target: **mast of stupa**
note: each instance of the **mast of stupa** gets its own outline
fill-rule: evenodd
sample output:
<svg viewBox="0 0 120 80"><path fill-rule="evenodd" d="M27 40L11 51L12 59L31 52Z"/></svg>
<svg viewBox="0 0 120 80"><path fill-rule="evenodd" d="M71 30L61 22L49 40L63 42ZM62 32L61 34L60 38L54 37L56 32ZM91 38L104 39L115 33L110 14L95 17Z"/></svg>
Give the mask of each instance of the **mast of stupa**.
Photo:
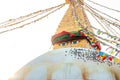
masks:
<svg viewBox="0 0 120 80"><path fill-rule="evenodd" d="M97 41L94 41L96 40L92 37L91 36L91 35L86 34L80 30L83 30L81 29L85 30L88 29L86 30L92 31L91 27L90 29L90 24L86 14L83 7L84 7L84 0L66 0L66 4L70 5L69 6L69 7L62 19L58 27L54 36L52 36L52 41L54 50L55 49L63 48L74 47L89 48L95 48L100 50L100 46Z"/></svg>
<svg viewBox="0 0 120 80"><path fill-rule="evenodd" d="M81 24L82 25L85 27L89 26L90 24L88 19L83 8L80 6L84 6L83 2L85 1L83 0L80 1L82 2L78 3L74 0L66 0L66 3L69 4L69 7L64 16L60 23L56 32L57 33L59 33L64 30L69 32L74 31L78 31L79 29L77 22L79 21ZM77 18L79 19L76 19Z"/></svg>

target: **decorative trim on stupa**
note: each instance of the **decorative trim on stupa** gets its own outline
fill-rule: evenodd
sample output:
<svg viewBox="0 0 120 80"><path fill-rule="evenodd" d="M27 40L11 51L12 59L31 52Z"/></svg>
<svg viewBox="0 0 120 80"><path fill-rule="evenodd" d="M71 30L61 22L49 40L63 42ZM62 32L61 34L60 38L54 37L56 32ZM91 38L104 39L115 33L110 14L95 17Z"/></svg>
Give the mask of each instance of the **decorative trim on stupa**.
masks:
<svg viewBox="0 0 120 80"><path fill-rule="evenodd" d="M70 40L68 41L72 40L81 39L82 38L83 39L87 39L91 46L96 49L101 50L101 47L99 43L94 39L92 35L83 33L82 31L75 31L71 32L63 31L60 33L56 34L53 36L52 37L52 43L53 45L57 43L64 42Z"/></svg>

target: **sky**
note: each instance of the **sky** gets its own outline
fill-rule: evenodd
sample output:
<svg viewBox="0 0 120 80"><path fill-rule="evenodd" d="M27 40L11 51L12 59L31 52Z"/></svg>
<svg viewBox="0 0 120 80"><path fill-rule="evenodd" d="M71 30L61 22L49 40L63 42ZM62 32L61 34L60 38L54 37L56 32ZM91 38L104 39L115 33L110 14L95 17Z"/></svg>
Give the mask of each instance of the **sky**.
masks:
<svg viewBox="0 0 120 80"><path fill-rule="evenodd" d="M6 33L0 34L0 79L2 80L6 80L11 76L24 65L26 64L37 57L51 50L51 45L52 47L51 41L51 37L55 32L58 25L68 6L65 6L65 7L61 9L49 16L44 19L43 19L38 22L28 25L23 28L12 31ZM36 11L45 9L50 7L55 6L64 2L64 0L0 0L0 22L3 22L10 19L14 19ZM97 2L113 8L118 10L120 9L119 5L120 1L118 0L94 0L94 2ZM111 15L120 19L120 15L116 14L117 13L107 12ZM89 20L91 21L94 23L94 20ZM94 24L95 25L97 26L97 24ZM102 9L101 9L101 10L105 11ZM90 19L92 18L90 17L89 17Z"/></svg>

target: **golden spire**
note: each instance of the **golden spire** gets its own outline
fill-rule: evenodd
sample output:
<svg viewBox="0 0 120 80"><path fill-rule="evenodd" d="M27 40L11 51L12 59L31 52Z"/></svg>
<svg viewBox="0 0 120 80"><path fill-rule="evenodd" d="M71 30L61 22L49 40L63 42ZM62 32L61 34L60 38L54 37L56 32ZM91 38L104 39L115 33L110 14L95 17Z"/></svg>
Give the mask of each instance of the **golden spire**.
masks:
<svg viewBox="0 0 120 80"><path fill-rule="evenodd" d="M81 28L84 29L88 28L87 29L87 30L92 31L91 27L90 29L90 24L88 19L85 13L84 8L84 0L66 0L66 4L69 4L69 7L61 21L56 31L56 34L52 37L52 41L54 49L61 48L68 48L69 46L72 47L90 48L92 48L90 44L91 44L90 42L83 33L80 32ZM93 37L92 40L94 40ZM90 37L89 39L91 39ZM77 41L74 41L75 40ZM72 42L73 41L75 42ZM96 44L95 45L96 47Z"/></svg>
<svg viewBox="0 0 120 80"><path fill-rule="evenodd" d="M64 16L62 20L59 25L57 30L56 33L58 33L62 31L68 31L69 32L73 31L77 31L80 29L78 28L82 26L78 26L78 22L79 20L80 24L84 26L85 29L86 27L90 26L89 21L87 17L83 8L79 6L83 6L83 0L80 2L82 3L78 3L74 1L72 3L72 0L66 0L66 3L69 4L69 7ZM78 18L78 20L75 20L75 18ZM72 4L75 3L75 5Z"/></svg>

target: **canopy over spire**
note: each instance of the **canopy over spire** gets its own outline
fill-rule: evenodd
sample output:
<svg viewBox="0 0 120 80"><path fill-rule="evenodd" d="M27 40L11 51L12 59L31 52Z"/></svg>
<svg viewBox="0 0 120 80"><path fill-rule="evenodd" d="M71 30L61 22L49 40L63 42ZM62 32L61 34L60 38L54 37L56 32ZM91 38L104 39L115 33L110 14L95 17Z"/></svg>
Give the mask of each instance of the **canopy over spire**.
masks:
<svg viewBox="0 0 120 80"><path fill-rule="evenodd" d="M68 5L69 3L70 5L71 1L78 1L82 3L80 4L84 4L84 0L69 0L65 0Z"/></svg>
<svg viewBox="0 0 120 80"><path fill-rule="evenodd" d="M70 4L70 0L65 0L67 4Z"/></svg>

